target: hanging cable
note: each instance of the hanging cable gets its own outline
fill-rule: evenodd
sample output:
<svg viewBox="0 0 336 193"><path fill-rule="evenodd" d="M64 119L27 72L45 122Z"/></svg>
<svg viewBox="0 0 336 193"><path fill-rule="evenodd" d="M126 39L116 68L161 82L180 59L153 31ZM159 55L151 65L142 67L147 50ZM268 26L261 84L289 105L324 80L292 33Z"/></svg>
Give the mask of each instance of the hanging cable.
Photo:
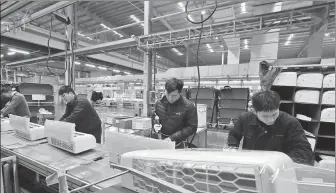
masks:
<svg viewBox="0 0 336 193"><path fill-rule="evenodd" d="M52 27L52 23L54 15L52 15L50 19L50 26L49 35L47 43L48 49L48 57L46 62L46 66L48 70L52 75L57 76L61 76L65 74L66 72L67 66L67 62L66 65L65 69L63 73L59 74L56 73L51 71L49 67L49 61L51 52L50 51L50 43L51 37Z"/></svg>
<svg viewBox="0 0 336 193"><path fill-rule="evenodd" d="M185 11L187 20L191 23L194 24L201 24L201 27L198 39L198 42L196 56L196 63L198 78L198 83L196 95L195 100L195 107L197 111L197 105L198 95L200 87L200 78L199 61L199 50L201 42L203 30L203 24L212 17L215 12L217 8L217 1L215 1L215 7L211 14L207 17L208 18L203 19L203 14L201 14L201 20L199 21L192 21L189 17L188 7L189 1L187 1L185 7ZM189 148L190 148L193 140L196 134L197 133L195 133L192 138L189 144Z"/></svg>

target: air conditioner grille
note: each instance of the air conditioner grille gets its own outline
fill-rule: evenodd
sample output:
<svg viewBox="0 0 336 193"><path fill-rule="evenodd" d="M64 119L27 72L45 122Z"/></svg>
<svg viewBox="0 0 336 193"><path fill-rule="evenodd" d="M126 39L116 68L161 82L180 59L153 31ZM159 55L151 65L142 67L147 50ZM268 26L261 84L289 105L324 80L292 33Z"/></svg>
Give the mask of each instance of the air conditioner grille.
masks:
<svg viewBox="0 0 336 193"><path fill-rule="evenodd" d="M67 150L71 152L73 152L73 148L74 148L72 143L69 143L58 139L53 137L51 137L51 144L60 148Z"/></svg>
<svg viewBox="0 0 336 193"><path fill-rule="evenodd" d="M225 166L215 164L195 163L190 162L188 163L170 160L151 160L133 159L133 168L168 182L182 187L190 191L197 193L258 193L254 167L245 167L242 169L241 167ZM150 192L169 192L166 190L161 190L154 186L153 182L133 176L134 187Z"/></svg>
<svg viewBox="0 0 336 193"><path fill-rule="evenodd" d="M15 134L18 136L26 139L29 140L31 139L31 135L29 133L19 130L15 130Z"/></svg>

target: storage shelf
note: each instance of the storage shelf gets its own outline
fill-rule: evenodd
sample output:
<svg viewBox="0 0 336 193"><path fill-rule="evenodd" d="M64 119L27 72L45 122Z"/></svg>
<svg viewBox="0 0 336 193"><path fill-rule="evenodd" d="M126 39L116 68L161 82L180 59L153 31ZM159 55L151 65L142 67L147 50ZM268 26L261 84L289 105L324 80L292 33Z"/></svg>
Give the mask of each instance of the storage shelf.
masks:
<svg viewBox="0 0 336 193"><path fill-rule="evenodd" d="M290 104L294 103L294 101L290 100L281 100L280 103L285 104Z"/></svg>
<svg viewBox="0 0 336 193"><path fill-rule="evenodd" d="M319 104L308 103L304 102L299 102L293 101L297 104L308 105L317 105L318 107Z"/></svg>
<svg viewBox="0 0 336 193"><path fill-rule="evenodd" d="M296 90L306 89L305 90L307 89L308 90L318 90L319 91L323 88L321 87L319 88L311 87L298 86L296 87L297 89Z"/></svg>

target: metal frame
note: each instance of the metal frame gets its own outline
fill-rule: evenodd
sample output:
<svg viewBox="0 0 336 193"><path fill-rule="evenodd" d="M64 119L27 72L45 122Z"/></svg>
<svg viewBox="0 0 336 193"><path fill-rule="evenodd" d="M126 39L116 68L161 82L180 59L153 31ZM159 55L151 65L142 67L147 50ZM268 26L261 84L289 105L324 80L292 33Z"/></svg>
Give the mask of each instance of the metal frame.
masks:
<svg viewBox="0 0 336 193"><path fill-rule="evenodd" d="M20 191L18 179L17 166L17 160L16 156L8 156L10 157L1 158L1 171L2 169L2 163L6 162L10 162L12 163L13 171L13 176L14 180L13 178L14 189L14 193L19 193ZM1 174L2 178L3 177L2 175L2 171ZM3 180L3 179L4 178L0 179Z"/></svg>

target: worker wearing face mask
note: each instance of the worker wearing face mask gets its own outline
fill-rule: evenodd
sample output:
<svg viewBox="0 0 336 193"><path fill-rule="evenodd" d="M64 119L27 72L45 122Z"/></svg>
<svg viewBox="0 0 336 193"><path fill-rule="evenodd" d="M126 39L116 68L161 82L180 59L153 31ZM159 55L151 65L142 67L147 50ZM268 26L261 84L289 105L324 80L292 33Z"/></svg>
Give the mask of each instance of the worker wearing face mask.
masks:
<svg viewBox="0 0 336 193"><path fill-rule="evenodd" d="M96 142L99 143L101 142L101 136L102 132L101 121L97 113L89 101L85 98L78 98L73 89L69 86L62 86L59 90L59 94L67 104L65 113L60 119L60 121L75 123L76 127L75 128L76 131L93 135L96 139Z"/></svg>
<svg viewBox="0 0 336 193"><path fill-rule="evenodd" d="M161 130L162 138L168 141L175 141L178 148L183 146L179 145L189 137L193 135L197 130L198 121L196 108L193 103L181 95L181 93L183 86L183 81L175 78L172 78L165 83L165 94L162 99L156 102L155 109L155 114L159 117L159 122L162 126Z"/></svg>
<svg viewBox="0 0 336 193"><path fill-rule="evenodd" d="M313 165L314 161L312 149L310 144L307 139L303 128L298 120L294 117L284 112L279 111L280 101L280 97L276 92L267 90L255 94L252 98L252 103L254 110L253 112L247 112L241 115L240 116L234 126L229 133L228 138L228 146L231 147L238 148L242 137L244 137L243 144L243 149L255 150L276 151L282 152L288 155L295 162L304 164Z"/></svg>

